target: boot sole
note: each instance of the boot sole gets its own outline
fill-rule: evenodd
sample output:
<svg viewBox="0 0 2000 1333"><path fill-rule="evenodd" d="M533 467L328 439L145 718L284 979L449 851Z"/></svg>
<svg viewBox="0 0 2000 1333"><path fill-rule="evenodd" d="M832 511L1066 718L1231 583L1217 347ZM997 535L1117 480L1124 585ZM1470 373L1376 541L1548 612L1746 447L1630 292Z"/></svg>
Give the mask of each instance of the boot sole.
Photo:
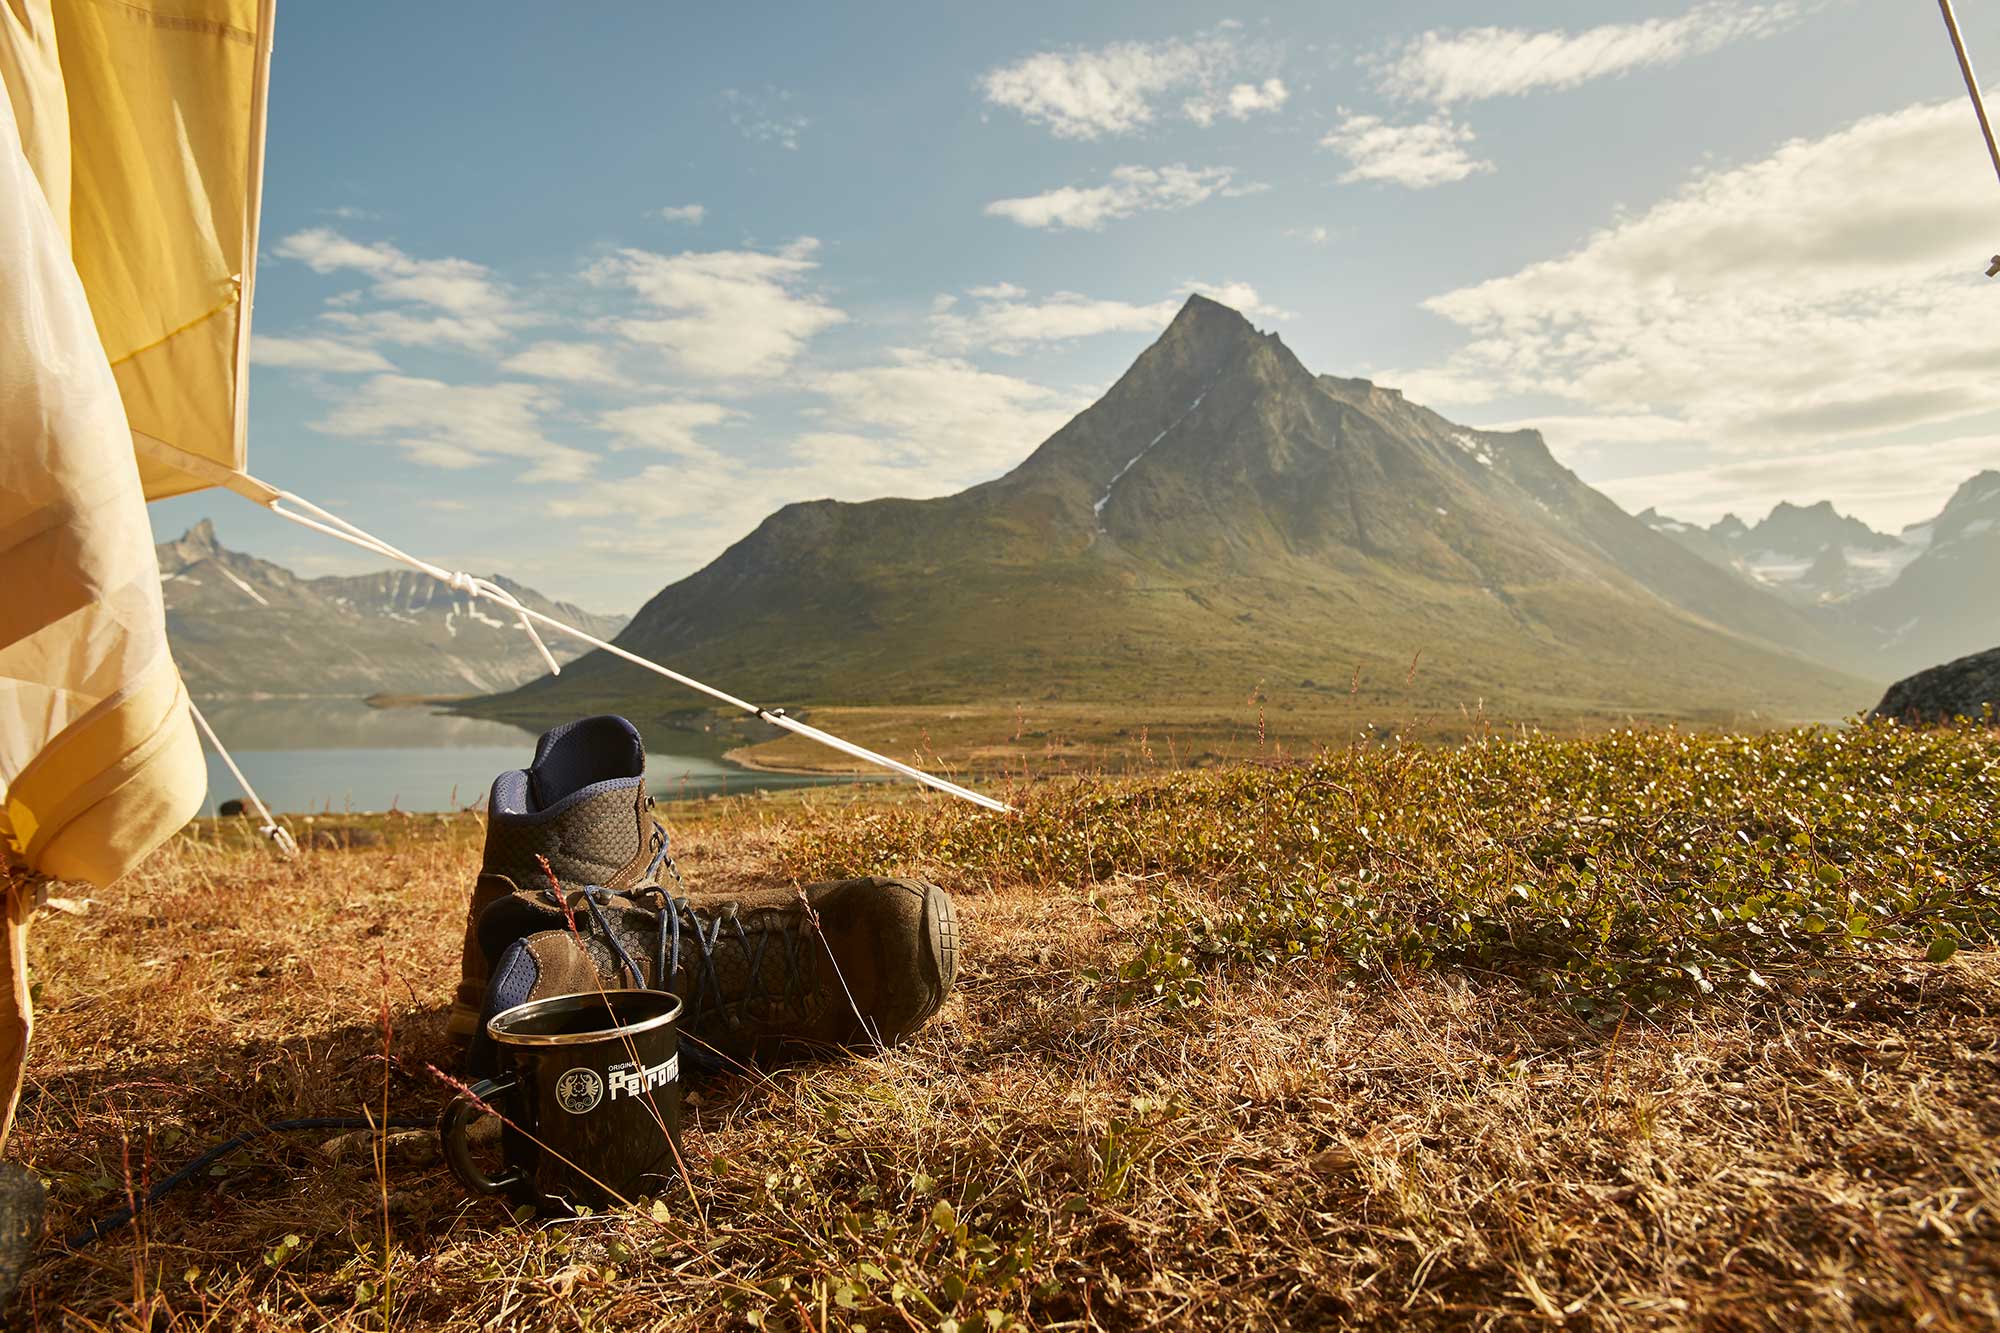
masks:
<svg viewBox="0 0 2000 1333"><path fill-rule="evenodd" d="M949 895L939 886L926 884L926 915L929 926L930 944L938 991L937 1003L940 1007L954 985L958 958L958 935L955 907Z"/></svg>

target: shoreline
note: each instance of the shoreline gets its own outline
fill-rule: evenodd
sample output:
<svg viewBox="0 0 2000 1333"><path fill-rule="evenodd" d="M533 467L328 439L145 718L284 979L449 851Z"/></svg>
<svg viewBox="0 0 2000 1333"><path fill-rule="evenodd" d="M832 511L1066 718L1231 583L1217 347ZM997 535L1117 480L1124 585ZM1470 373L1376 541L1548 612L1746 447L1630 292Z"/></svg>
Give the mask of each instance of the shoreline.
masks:
<svg viewBox="0 0 2000 1333"><path fill-rule="evenodd" d="M751 753L757 745L730 748L721 754L721 759L748 771L773 775L818 778L866 778L879 771L870 766L859 766L848 768L815 768L775 764L756 758Z"/></svg>

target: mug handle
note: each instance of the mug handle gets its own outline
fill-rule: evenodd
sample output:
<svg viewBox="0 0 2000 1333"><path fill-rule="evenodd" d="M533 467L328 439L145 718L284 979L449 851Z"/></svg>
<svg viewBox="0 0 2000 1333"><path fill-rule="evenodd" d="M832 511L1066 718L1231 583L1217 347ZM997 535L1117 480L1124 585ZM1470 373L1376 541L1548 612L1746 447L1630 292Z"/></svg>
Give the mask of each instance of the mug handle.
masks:
<svg viewBox="0 0 2000 1333"><path fill-rule="evenodd" d="M467 1094L461 1094L448 1106L441 1119L439 1131L442 1148L452 1171L468 1189L480 1194L502 1194L525 1178L518 1172L508 1174L497 1180L487 1177L472 1161L466 1132L470 1124L482 1111L481 1103L492 1104L494 1098L512 1091L517 1084L514 1078L502 1080L481 1080L473 1085Z"/></svg>

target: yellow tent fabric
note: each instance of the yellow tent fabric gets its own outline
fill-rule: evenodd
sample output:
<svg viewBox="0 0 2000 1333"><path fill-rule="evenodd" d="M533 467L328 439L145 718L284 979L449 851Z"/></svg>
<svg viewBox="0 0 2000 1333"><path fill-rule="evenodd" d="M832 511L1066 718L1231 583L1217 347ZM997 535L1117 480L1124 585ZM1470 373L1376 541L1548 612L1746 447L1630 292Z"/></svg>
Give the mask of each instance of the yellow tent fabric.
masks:
<svg viewBox="0 0 2000 1333"><path fill-rule="evenodd" d="M262 177L264 111L271 29L271 0L70 0L56 7L56 44L69 101L73 194L70 222L73 255L124 402L149 500L218 484L234 485L262 503L272 493L239 479L244 465L249 318Z"/></svg>
<svg viewBox="0 0 2000 1333"><path fill-rule="evenodd" d="M254 270L272 0L0 0L0 335L0 848L14 871L101 884L117 879L195 813L205 793L205 770L177 671L169 654L145 500L222 483L262 501L272 493L243 476L250 289ZM29 1023L20 969L24 877L10 872L0 983L0 1137L10 1117Z"/></svg>

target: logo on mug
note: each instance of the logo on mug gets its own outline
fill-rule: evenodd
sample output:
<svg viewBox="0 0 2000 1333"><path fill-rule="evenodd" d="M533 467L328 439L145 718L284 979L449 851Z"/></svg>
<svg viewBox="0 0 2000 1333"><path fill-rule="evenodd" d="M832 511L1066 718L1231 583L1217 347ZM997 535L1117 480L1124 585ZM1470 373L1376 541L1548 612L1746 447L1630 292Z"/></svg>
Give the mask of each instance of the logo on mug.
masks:
<svg viewBox="0 0 2000 1333"><path fill-rule="evenodd" d="M602 1081L597 1073L589 1069L580 1067L568 1070L557 1079L555 1090L556 1101L563 1110L572 1114L584 1114L594 1109L601 1101L604 1089Z"/></svg>
<svg viewBox="0 0 2000 1333"><path fill-rule="evenodd" d="M656 1065L648 1067L636 1066L629 1062L610 1067L609 1074L611 1099L615 1101L622 1097L642 1096L678 1078L678 1058L677 1054Z"/></svg>

